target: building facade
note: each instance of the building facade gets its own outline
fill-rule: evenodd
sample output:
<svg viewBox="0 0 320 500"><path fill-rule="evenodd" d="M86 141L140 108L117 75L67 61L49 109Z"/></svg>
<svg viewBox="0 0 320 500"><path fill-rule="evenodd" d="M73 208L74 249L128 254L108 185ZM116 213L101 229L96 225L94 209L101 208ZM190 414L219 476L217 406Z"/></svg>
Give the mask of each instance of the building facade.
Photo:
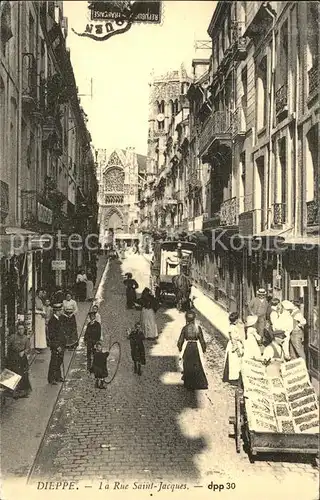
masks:
<svg viewBox="0 0 320 500"><path fill-rule="evenodd" d="M147 242L151 234L155 235L165 231L171 233L176 226L182 228L188 209L185 189L186 183L186 167L188 163L189 143L189 104L186 94L191 81L182 65L179 71L170 72L163 76L154 78L150 84L149 105L149 123L146 177L144 187L141 196L140 206L141 210L140 228Z"/></svg>
<svg viewBox="0 0 320 500"><path fill-rule="evenodd" d="M184 197L182 221L173 217L166 219L168 232L177 231L182 226L189 237L199 242L193 267L193 278L209 295L228 311L238 311L244 319L248 312L248 304L258 288L264 286L270 295L281 299L300 300L308 324L306 343L309 371L314 378L318 378L319 340L319 163L319 2L218 2L208 28L212 49L210 60L199 65L199 61L194 60L194 76L187 92L189 104L189 124L184 142L186 149L180 147L179 154L185 158L185 172L181 187ZM158 178L148 183L144 192L145 204L150 203L149 218L155 211L157 195L154 187L162 182L158 171ZM160 146L156 142L148 160L159 165ZM169 167L166 175L173 177L173 167ZM155 144L152 134L148 144ZM166 203L167 211L171 209L171 203ZM298 28L303 25L309 28L304 30Z"/></svg>
<svg viewBox="0 0 320 500"><path fill-rule="evenodd" d="M2 367L6 353L6 337L12 332L19 317L27 323L32 345L34 329L34 304L36 288L43 287L51 294L57 284L65 288L73 286L77 267L85 264L90 258L90 253L82 244L76 249L69 248L68 237L76 231L83 237L88 233L97 232L97 182L95 176L95 163L85 115L80 105L69 53L66 45L67 29L67 20L63 15L63 2L18 2L0 1L0 8L0 168L1 190L1 359Z"/></svg>
<svg viewBox="0 0 320 500"><path fill-rule="evenodd" d="M110 152L105 149L97 149L97 175L99 186L98 200L99 206L99 223L100 227L99 240L104 249L109 243L110 230L116 240L125 240L130 244L131 240L135 240L139 239L139 206L140 186L142 181L144 180L146 159L145 156L136 153L134 148L129 147L125 150L118 149Z"/></svg>

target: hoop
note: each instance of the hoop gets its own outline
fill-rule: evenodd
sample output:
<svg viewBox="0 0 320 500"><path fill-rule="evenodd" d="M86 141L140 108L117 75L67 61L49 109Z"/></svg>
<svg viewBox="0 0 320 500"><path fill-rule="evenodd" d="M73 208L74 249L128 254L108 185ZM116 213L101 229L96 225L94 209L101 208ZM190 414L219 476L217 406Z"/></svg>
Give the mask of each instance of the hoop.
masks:
<svg viewBox="0 0 320 500"><path fill-rule="evenodd" d="M119 367L121 356L121 347L119 342L115 341L111 346L109 350L108 365L108 373L109 373L108 377L106 381L106 384L110 384L112 382L116 375ZM110 366L112 366L113 366L111 377L110 376ZM115 350L114 354L113 355L112 350ZM113 365L112 364L114 361Z"/></svg>

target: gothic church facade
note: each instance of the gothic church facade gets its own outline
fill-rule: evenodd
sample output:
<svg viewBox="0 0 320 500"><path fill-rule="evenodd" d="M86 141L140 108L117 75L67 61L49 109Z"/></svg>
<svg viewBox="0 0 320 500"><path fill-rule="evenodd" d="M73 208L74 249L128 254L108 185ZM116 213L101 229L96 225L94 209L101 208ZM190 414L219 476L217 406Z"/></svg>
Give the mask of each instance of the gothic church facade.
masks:
<svg viewBox="0 0 320 500"><path fill-rule="evenodd" d="M144 180L145 174L146 157L135 152L134 148L128 147L126 150L118 149L109 152L105 149L98 149L96 158L97 166L97 175L99 187L98 197L99 211L99 219L100 231L99 240L103 248L108 243L109 233L112 228L116 239L137 239L139 231L139 204L140 186Z"/></svg>

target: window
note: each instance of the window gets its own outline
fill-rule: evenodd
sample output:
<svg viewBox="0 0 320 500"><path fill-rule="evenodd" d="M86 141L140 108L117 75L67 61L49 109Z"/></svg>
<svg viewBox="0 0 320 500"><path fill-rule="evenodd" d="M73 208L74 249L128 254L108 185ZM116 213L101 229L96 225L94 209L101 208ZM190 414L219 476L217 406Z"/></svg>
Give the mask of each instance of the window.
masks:
<svg viewBox="0 0 320 500"><path fill-rule="evenodd" d="M241 83L242 87L241 92L242 92L241 99L241 130L246 130L247 128L247 101L248 91L247 70L247 66L242 69L241 74Z"/></svg>
<svg viewBox="0 0 320 500"><path fill-rule="evenodd" d="M34 55L35 49L35 24L33 16L29 12L29 52Z"/></svg>
<svg viewBox="0 0 320 500"><path fill-rule="evenodd" d="M4 160L4 156L5 144L5 135L6 137L5 130L6 119L5 114L5 90L4 83L1 77L0 78L0 111L1 109L0 116L0 154Z"/></svg>
<svg viewBox="0 0 320 500"><path fill-rule="evenodd" d="M307 2L307 27L308 25L307 34L307 70L309 90L309 95L313 95L318 91L319 77L319 42L320 44L319 35L319 9L318 2Z"/></svg>
<svg viewBox="0 0 320 500"><path fill-rule="evenodd" d="M265 228L266 211L265 206L265 165L264 156L257 158L256 163L257 178L256 189L256 207L260 212L260 229L262 232Z"/></svg>
<svg viewBox="0 0 320 500"><path fill-rule="evenodd" d="M245 151L241 153L240 158L240 187L239 191L240 205L240 213L245 212L246 210L245 190L246 180L246 155Z"/></svg>
<svg viewBox="0 0 320 500"><path fill-rule="evenodd" d="M256 67L256 117L257 129L258 133L266 124L267 106L267 58L266 55Z"/></svg>

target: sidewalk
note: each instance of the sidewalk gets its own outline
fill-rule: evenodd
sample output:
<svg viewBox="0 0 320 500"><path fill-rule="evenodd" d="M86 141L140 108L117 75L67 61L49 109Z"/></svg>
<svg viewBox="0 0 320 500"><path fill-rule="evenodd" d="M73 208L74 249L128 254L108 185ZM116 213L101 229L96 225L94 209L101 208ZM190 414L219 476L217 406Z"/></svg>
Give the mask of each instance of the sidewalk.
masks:
<svg viewBox="0 0 320 500"><path fill-rule="evenodd" d="M191 295L195 307L198 312L209 324L212 327L222 335L226 339L228 339L228 335L229 323L228 318L229 314L211 298L207 295L199 288L195 286L192 286ZM151 260L151 254L143 254L145 259L150 262Z"/></svg>
<svg viewBox="0 0 320 500"><path fill-rule="evenodd" d="M50 350L46 349L44 353L37 354L30 368L30 381L33 389L29 398L16 400L6 397L6 402L2 409L1 416L1 473L5 478L12 475L26 477L34 461L54 407L63 384L52 386L47 383L47 375L50 358ZM79 310L77 317L78 333L80 337L92 302L78 304ZM107 261L106 256L99 256L95 293L97 292ZM66 351L64 358L65 373L67 373L74 351Z"/></svg>

